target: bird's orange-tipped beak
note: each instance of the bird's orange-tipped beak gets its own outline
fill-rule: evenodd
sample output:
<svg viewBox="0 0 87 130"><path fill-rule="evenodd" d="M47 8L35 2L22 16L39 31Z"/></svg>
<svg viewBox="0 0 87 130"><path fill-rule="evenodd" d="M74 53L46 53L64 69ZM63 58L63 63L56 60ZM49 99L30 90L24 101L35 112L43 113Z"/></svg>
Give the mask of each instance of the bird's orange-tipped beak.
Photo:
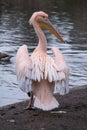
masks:
<svg viewBox="0 0 87 130"><path fill-rule="evenodd" d="M38 21L39 25L42 29L47 29L59 39L60 41L65 42L62 37L58 32L53 26L49 20L50 19L46 18L40 21Z"/></svg>

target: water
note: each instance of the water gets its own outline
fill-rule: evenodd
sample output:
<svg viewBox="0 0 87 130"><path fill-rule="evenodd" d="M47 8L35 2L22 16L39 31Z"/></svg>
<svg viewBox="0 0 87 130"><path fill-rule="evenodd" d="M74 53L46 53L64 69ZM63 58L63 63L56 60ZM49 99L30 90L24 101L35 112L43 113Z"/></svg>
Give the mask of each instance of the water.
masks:
<svg viewBox="0 0 87 130"><path fill-rule="evenodd" d="M83 85L87 84L87 16L87 2L86 0L82 1L81 0L77 1L71 0L72 1L66 0L61 0L59 1L53 0L50 2L45 0L41 2L41 1L37 0L37 1L26 0L26 3L25 0L12 0L14 1L9 0L3 1L0 1L0 52L3 52L10 55L11 57L10 61L0 61L0 106L2 106L16 102L18 102L28 98L27 95L22 92L18 87L17 78L16 80L15 63L15 59L16 53L20 45L27 44L30 52L31 53L36 46L38 41L38 40L34 31L32 27L28 25L28 21L33 12L38 10L42 10L48 13L49 14L49 18L52 23L59 31L63 37L67 42L66 44L62 43L61 43L57 40L55 36L51 35L48 31L44 31L47 37L48 43L48 47L47 47L49 56L50 55L52 55L51 48L53 46L59 47L65 57L70 69L70 87L74 87Z"/></svg>

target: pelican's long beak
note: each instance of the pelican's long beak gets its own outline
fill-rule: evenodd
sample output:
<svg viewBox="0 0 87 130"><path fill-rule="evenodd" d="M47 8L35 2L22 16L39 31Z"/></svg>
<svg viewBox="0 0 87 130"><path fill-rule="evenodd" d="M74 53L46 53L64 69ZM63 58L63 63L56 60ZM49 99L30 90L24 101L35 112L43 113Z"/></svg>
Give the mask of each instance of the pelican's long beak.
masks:
<svg viewBox="0 0 87 130"><path fill-rule="evenodd" d="M46 18L40 21L38 21L39 25L42 29L47 29L59 39L60 41L65 42L62 37L58 32L53 26L49 20L50 19Z"/></svg>

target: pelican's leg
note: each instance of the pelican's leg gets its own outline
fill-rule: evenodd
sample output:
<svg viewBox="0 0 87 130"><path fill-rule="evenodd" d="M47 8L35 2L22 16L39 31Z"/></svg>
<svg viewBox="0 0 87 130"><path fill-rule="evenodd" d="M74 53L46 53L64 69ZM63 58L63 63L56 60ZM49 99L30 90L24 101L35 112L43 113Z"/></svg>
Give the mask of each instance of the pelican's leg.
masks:
<svg viewBox="0 0 87 130"><path fill-rule="evenodd" d="M32 110L33 108L33 92L32 91L28 93L27 93L30 98L28 106L24 109L26 110Z"/></svg>

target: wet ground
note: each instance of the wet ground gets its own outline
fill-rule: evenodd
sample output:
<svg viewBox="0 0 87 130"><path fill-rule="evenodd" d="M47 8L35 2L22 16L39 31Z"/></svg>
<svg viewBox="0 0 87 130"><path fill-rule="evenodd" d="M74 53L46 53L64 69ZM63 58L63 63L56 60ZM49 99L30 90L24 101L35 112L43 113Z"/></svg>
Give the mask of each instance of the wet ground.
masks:
<svg viewBox="0 0 87 130"><path fill-rule="evenodd" d="M60 104L59 108L52 111L47 111L37 110L24 110L24 109L28 103L28 101L23 102L14 104L9 106L3 107L5 108L0 108L0 130L36 130L87 130L87 86L81 86L85 88L83 89L78 89L70 91L70 93L64 96L55 95Z"/></svg>

